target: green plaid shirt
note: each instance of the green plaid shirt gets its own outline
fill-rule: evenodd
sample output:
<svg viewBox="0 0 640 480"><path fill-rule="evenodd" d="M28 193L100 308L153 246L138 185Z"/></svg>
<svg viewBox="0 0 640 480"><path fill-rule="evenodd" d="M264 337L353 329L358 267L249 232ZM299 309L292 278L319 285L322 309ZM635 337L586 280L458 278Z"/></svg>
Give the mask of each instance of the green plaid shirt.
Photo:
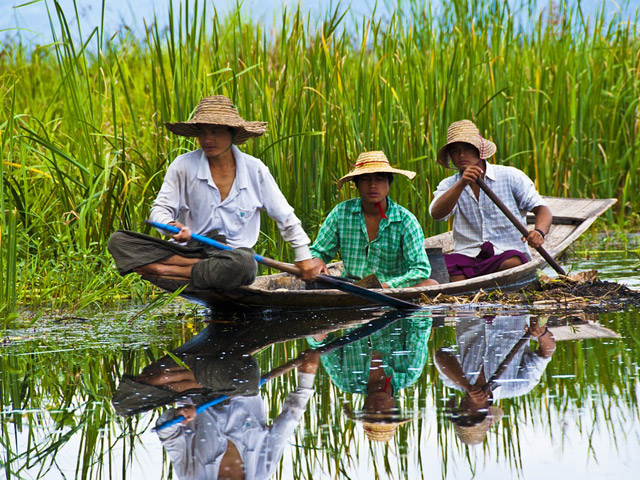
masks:
<svg viewBox="0 0 640 480"><path fill-rule="evenodd" d="M311 250L312 256L321 259L326 263L331 262L339 249L344 265L343 276L351 278L360 279L370 274L375 274L382 283L388 284L390 288L409 287L429 278L431 271L431 267L424 246L424 234L415 216L405 208L388 199L388 207L385 213L388 219L381 219L377 237L369 243L362 205L361 197L340 203L331 211L323 223Z"/></svg>
<svg viewBox="0 0 640 480"><path fill-rule="evenodd" d="M321 361L327 373L336 387L345 392L366 394L373 351L380 354L383 360L383 368L386 376L391 377L391 383L395 392L413 384L419 379L428 358L428 342L432 325L431 312L418 311L365 338L323 355ZM310 337L306 340L312 348L317 348L343 335L343 331L330 333L323 341L317 342Z"/></svg>

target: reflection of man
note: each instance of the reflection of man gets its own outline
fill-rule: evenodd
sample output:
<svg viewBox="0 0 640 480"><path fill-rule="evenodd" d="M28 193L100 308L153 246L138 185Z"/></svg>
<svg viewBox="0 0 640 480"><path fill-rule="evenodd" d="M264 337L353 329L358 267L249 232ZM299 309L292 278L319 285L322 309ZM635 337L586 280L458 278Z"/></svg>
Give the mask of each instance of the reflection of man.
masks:
<svg viewBox="0 0 640 480"><path fill-rule="evenodd" d="M456 433L462 442L469 444L481 443L491 425L495 424L502 416L502 410L492 404L498 399L519 396L527 393L537 385L555 350L556 343L552 333L546 327L538 325L537 319L532 319L527 326L528 315L510 316L504 315L486 318L460 318L456 326L456 334L458 345L457 354L448 348L441 348L436 353L435 361L444 385L466 392L459 405L452 409ZM522 337L526 331L539 343L539 348L532 352Z"/></svg>
<svg viewBox="0 0 640 480"><path fill-rule="evenodd" d="M272 425L267 427L263 401L260 395L245 397L235 397L195 415L195 406L191 405L167 411L158 420L158 425L180 415L185 415L185 421L157 432L179 479L266 479L276 470L288 439L298 424L313 393L313 385L319 361L318 353L310 350L303 353L303 363L298 368L298 387L287 396L282 412L277 416Z"/></svg>
<svg viewBox="0 0 640 480"><path fill-rule="evenodd" d="M322 364L336 387L345 392L365 394L363 412L346 412L352 418L362 420L365 432L370 440L387 441L394 435L400 423L406 420L400 417L397 413L395 396L398 391L415 383L421 375L428 356L427 344L432 324L431 314L424 312L417 312L408 317L400 320L366 338L350 344L322 356ZM329 341L334 334L318 336L308 339L310 345L315 348Z"/></svg>

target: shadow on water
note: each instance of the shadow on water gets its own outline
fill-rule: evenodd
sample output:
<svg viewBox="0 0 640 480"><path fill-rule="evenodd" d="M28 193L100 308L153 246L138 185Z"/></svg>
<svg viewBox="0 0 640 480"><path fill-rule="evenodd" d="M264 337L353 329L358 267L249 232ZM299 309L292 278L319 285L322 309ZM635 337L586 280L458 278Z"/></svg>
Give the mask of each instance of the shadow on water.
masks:
<svg viewBox="0 0 640 480"><path fill-rule="evenodd" d="M404 313L379 309L271 314L261 317L218 316L203 324L197 315L175 314L151 318L119 317L79 320L44 329L12 333L12 341L4 345L0 360L2 388L2 421L1 460L8 478L218 478L219 471L255 478L522 478L540 474L552 478L578 473L589 479L611 474L624 479L640 462L634 454L640 445L638 409L638 311L590 315L583 312L556 312L544 316L475 305ZM156 429L179 415L186 417L185 422Z"/></svg>

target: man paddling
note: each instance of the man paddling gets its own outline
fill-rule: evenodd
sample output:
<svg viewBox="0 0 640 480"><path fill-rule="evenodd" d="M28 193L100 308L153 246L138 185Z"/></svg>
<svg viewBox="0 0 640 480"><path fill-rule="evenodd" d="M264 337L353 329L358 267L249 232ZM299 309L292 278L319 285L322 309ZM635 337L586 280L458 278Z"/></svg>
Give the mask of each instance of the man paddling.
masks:
<svg viewBox="0 0 640 480"><path fill-rule="evenodd" d="M164 123L168 130L175 134L190 137L197 137L201 148L179 156L170 165L161 188L151 210L150 220L176 226L181 229L170 242L129 231L117 231L111 236L108 247L120 273L124 275L134 272L141 275L188 281L196 288L228 289L252 283L255 278L257 267L252 248L258 239L260 228L260 210L264 210L276 222L285 241L289 242L295 251L295 262L305 280L313 279L313 265L309 248L310 241L294 211L282 194L268 168L260 160L240 151L236 146L251 138L262 135L266 130L266 123L243 120L229 99L223 96L204 97L198 104L192 117L188 122ZM232 251L221 251L190 241L192 233L210 236L237 248Z"/></svg>
<svg viewBox="0 0 640 480"><path fill-rule="evenodd" d="M515 267L529 261L531 257L527 244L535 248L541 247L552 223L552 213L526 174L516 168L492 164L486 161L498 151L494 143L482 137L476 125L467 119L451 123L447 133L447 143L438 151L437 160L442 166L449 167L451 162L459 172L441 181L434 194L429 210L434 219L444 221L454 215L453 227L454 253L444 256L451 281L458 281ZM497 195L512 213L526 226L526 212L533 212L536 218L535 227L523 238L510 221L480 188L476 182L477 178L483 178L485 182Z"/></svg>
<svg viewBox="0 0 640 480"><path fill-rule="evenodd" d="M338 181L338 188L351 179L359 191L360 197L340 203L329 214L323 223L311 250L316 266L316 273L329 273L326 264L340 251L344 266L343 276L355 279L360 279L374 273L386 288L435 285L439 282L429 278L431 269L424 245L424 234L417 220L413 214L390 199L388 193L395 174L399 174L413 179L415 172L393 168L382 151L360 153L353 170Z"/></svg>

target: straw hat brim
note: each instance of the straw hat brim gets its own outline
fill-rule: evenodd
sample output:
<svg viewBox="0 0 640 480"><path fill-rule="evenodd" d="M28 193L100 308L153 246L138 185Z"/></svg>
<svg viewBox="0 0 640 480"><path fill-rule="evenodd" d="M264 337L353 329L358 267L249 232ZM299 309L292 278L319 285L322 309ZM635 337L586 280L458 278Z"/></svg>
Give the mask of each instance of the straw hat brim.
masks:
<svg viewBox="0 0 640 480"><path fill-rule="evenodd" d="M235 130L234 144L242 144L251 138L263 135L267 129L267 123L258 121L240 121L226 120L221 118L214 122L192 121L171 123L167 122L163 125L174 134L189 137L197 137L200 133L199 125L221 125L230 127Z"/></svg>
<svg viewBox="0 0 640 480"><path fill-rule="evenodd" d="M394 168L390 166L378 166L368 167L366 164L365 166L357 168L353 170L338 180L337 185L338 189L340 189L344 183L358 176L367 174L378 173L387 173L403 175L411 180L416 176L416 172Z"/></svg>
<svg viewBox="0 0 640 480"><path fill-rule="evenodd" d="M492 406L488 408L488 414L483 420L476 424L471 426L465 426L454 424L454 430L460 441L467 445L477 445L483 442L490 427L500 421L503 415L503 411L498 407Z"/></svg>

